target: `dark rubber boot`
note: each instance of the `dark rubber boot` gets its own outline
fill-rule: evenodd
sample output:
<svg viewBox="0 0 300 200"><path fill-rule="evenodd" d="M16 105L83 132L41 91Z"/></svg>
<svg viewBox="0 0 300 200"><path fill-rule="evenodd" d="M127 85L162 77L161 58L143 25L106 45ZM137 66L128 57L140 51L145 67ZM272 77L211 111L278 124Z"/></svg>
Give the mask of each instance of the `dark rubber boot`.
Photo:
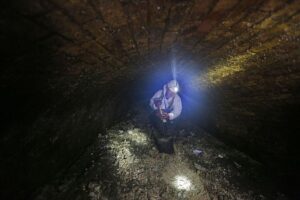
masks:
<svg viewBox="0 0 300 200"><path fill-rule="evenodd" d="M171 137L164 137L160 138L155 138L155 142L158 150L160 153L173 154L174 152L173 142L173 138Z"/></svg>

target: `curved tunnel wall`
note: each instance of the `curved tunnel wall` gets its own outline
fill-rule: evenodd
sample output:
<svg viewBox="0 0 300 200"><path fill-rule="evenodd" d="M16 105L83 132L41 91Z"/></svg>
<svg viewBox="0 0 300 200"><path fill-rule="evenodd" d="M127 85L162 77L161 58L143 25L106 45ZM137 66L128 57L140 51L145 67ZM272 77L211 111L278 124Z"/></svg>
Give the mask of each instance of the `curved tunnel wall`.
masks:
<svg viewBox="0 0 300 200"><path fill-rule="evenodd" d="M18 118L17 121L7 121L9 126L2 128L6 125L2 124L1 145L1 182L3 198L14 198L18 199L29 198L37 188L49 182L59 174L63 174L64 171L85 152L86 148L93 143L99 134L105 134L106 130L117 120L122 119L126 114L130 104L130 97L127 97L126 91L114 86L108 86L104 87L88 88L78 91L63 98L61 97L52 102L53 104L41 111L37 110L30 104L39 103L40 99L33 99L28 105L23 96L19 101L25 101L24 106L29 108L24 110L25 114L12 113L14 104L5 103L7 112L6 115L12 114ZM30 119L26 119L27 113L36 112Z"/></svg>
<svg viewBox="0 0 300 200"><path fill-rule="evenodd" d="M67 167L93 139L99 131L104 129L116 119L122 116L130 104L132 95L119 97L133 91L130 86L143 85L143 77L156 70L160 61L171 58L174 49L180 79L189 71L193 75L187 80L182 80L185 85L182 94L191 95L190 120L266 164L284 177L293 176L299 164L296 139L299 119L299 47L299 3L295 1L272 0L240 1L235 0L153 1L99 1L89 0L59 1L53 0L41 1L22 0L11 2L1 2L1 23L1 83L3 112L1 112L1 150L3 182L10 194L17 188L25 187L18 195L28 194L41 184L50 180L53 175ZM136 98L153 95L141 88L143 95L136 89ZM15 170L19 173L12 180Z"/></svg>
<svg viewBox="0 0 300 200"><path fill-rule="evenodd" d="M108 75L98 70L111 67L101 63L95 68L90 68L88 63L83 63L73 56L62 53L58 48L66 45L66 38L50 31L51 27L46 28L37 22L32 22L30 17L25 16L12 4L5 4L1 14L4 18L1 39L1 106L1 137L0 141L1 151L1 173L1 199L30 199L32 194L40 187L52 180L59 174L63 174L73 162L75 162L91 143L93 143L99 134L104 134L107 128L126 115L131 103L131 99L126 88L128 80L120 78L119 74ZM113 82L107 81L113 78ZM33 4L27 2L29 6Z"/></svg>
<svg viewBox="0 0 300 200"><path fill-rule="evenodd" d="M49 182L59 174L63 174L64 171L85 152L86 148L93 143L99 134L105 134L107 128L114 124L116 120L122 119L126 114L130 104L130 97L126 97L126 92L108 87L105 88L101 87L90 89L81 93L76 93L62 99L57 99L58 102L48 107L46 111L40 112L30 119L26 119L26 114L20 117L18 121L10 121L9 126L3 129L1 136L1 182L3 198L14 198L18 199L29 198L37 188ZM37 111L29 105L29 109L23 112L33 112ZM10 104L6 103L7 109L11 109Z"/></svg>

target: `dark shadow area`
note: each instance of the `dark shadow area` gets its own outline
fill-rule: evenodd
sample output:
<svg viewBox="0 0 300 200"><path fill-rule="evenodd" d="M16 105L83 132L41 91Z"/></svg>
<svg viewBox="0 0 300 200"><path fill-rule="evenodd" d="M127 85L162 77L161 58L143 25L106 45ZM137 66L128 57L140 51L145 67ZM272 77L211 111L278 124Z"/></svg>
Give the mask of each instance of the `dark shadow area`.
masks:
<svg viewBox="0 0 300 200"><path fill-rule="evenodd" d="M98 84L106 77L101 74L83 69L80 73L67 69L74 65L78 64L78 60L70 55L63 54L58 49L67 44L72 44L71 40L56 32L40 13L30 13L30 9L33 9L34 5L19 1L12 1L1 4L1 76L0 80L1 84L1 127L0 146L1 168L0 172L1 180L1 199L31 199L36 189L56 178L57 174L63 174L86 150L93 142L98 133L105 134L105 130L117 120L124 116L130 104L130 99L124 86L127 80L105 85ZM46 9L52 10L51 6Z"/></svg>

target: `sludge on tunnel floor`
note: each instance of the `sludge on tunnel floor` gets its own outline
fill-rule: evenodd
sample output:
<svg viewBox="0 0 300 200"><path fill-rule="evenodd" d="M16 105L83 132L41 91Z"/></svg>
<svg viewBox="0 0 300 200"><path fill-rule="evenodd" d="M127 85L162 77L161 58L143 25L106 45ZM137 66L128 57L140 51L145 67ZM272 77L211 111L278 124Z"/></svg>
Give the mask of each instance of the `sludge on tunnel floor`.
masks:
<svg viewBox="0 0 300 200"><path fill-rule="evenodd" d="M132 200L136 199L143 200L150 200L189 199L193 200L226 199L237 199L262 200L269 199L286 200L286 196L278 191L272 179L267 177L263 165L240 152L226 145L201 129L194 128L190 130L180 129L174 143L175 154L164 154L157 151L151 136L153 129L146 117L145 110L142 108L127 120L117 124L107 131L106 136L99 133L97 141L92 145L88 149L67 171L59 176L56 180L42 188L35 195L35 200L58 199L75 199L104 200L117 199ZM193 150L200 150L197 155Z"/></svg>

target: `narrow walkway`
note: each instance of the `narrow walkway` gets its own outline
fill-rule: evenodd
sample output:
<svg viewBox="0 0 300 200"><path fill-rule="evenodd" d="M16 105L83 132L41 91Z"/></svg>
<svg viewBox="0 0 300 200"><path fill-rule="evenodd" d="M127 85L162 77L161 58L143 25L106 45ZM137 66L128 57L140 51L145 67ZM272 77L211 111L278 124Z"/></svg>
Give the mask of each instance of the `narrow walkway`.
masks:
<svg viewBox="0 0 300 200"><path fill-rule="evenodd" d="M277 191L273 184L272 180L266 178L263 166L242 153L230 148L200 129L188 132L183 129L178 132L186 137L177 137L175 143L175 154L171 155L158 153L151 138L151 127L141 108L130 120L117 124L108 131L106 136L99 133L98 140L88 150L77 163L72 166L64 176L64 179L57 180L43 188L37 196L37 200L53 199L58 200L79 200L83 199L96 200L109 200L113 199L128 200L170 200L179 199L200 200L217 199L215 200L238 199L261 200L270 199L285 200L285 196ZM196 152L193 150L201 150Z"/></svg>

